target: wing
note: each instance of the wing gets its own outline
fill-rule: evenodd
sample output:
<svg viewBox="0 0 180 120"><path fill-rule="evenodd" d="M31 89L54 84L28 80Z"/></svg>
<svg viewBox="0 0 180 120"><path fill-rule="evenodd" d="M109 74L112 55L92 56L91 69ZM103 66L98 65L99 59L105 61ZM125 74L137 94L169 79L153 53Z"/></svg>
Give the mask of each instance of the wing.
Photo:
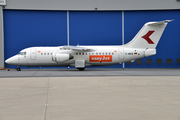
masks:
<svg viewBox="0 0 180 120"><path fill-rule="evenodd" d="M73 46L61 46L62 50L56 51L56 53L58 53L62 54L60 53L65 54L71 54L81 52L89 52L97 50L95 49L85 47Z"/></svg>
<svg viewBox="0 0 180 120"><path fill-rule="evenodd" d="M73 46L63 46L63 49L66 49L75 51L80 52L84 52L95 51L95 49L85 47Z"/></svg>

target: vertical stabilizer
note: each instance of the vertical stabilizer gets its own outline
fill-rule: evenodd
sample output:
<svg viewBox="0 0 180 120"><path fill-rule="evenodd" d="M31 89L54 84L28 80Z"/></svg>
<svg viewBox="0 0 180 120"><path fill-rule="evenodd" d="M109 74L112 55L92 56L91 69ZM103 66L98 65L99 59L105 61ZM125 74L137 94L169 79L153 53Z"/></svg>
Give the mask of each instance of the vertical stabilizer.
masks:
<svg viewBox="0 0 180 120"><path fill-rule="evenodd" d="M125 46L132 48L146 48L155 49L158 43L165 28L169 21L170 22L173 20L164 20L166 21L154 22L149 22L145 24L137 34L129 43L125 44Z"/></svg>

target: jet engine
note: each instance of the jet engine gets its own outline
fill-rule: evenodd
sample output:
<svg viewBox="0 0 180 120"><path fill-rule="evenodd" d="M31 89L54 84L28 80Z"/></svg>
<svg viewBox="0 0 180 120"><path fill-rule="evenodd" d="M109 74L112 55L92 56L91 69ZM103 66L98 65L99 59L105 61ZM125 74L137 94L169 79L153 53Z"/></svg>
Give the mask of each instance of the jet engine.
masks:
<svg viewBox="0 0 180 120"><path fill-rule="evenodd" d="M73 56L69 54L65 54L53 53L52 56L52 61L57 62L64 62L74 58Z"/></svg>

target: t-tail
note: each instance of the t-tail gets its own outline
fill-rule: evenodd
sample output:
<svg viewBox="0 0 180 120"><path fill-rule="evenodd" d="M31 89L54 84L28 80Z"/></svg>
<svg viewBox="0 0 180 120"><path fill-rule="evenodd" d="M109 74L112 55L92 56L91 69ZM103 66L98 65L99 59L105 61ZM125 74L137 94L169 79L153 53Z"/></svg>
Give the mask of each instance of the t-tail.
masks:
<svg viewBox="0 0 180 120"><path fill-rule="evenodd" d="M156 47L160 39L165 28L169 21L170 22L174 20L164 20L166 21L154 22L149 22L145 24L133 39L128 43L123 46L126 48L136 49L140 49L144 50L144 57L146 57L151 56L156 54Z"/></svg>
<svg viewBox="0 0 180 120"><path fill-rule="evenodd" d="M155 49L160 39L165 28L169 21L170 22L173 20L164 20L166 21L154 22L149 22L145 24L137 34L129 43L125 44L126 47L131 48L142 48L151 49Z"/></svg>

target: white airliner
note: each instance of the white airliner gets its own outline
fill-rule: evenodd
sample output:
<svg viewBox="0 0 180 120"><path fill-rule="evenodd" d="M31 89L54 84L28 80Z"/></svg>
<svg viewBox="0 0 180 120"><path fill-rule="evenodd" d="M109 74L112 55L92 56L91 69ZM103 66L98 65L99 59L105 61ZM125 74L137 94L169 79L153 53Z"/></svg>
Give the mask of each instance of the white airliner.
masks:
<svg viewBox="0 0 180 120"><path fill-rule="evenodd" d="M168 22L170 22L173 20L164 20L166 21L154 22L149 22L145 24L137 34L129 43L119 46L69 46L47 47L32 47L24 49L21 51L16 55L6 60L5 62L10 65L16 65L17 67L17 71L21 71L20 66L36 67L51 66L71 66L75 67L80 70L84 70L86 66L104 66L118 64L131 61L132 62L137 59L154 55L156 54L156 47L165 28Z"/></svg>

